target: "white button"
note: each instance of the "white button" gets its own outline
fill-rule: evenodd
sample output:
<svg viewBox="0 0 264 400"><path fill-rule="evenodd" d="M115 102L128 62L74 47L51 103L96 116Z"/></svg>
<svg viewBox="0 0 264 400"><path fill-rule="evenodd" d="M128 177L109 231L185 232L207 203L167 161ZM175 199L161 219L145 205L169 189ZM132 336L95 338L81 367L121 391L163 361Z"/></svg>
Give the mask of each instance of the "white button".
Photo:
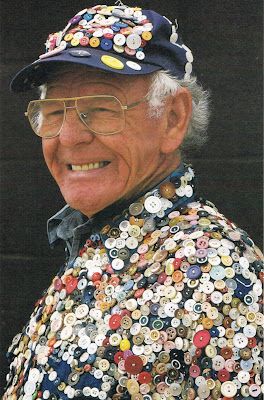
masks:
<svg viewBox="0 0 264 400"><path fill-rule="evenodd" d="M136 54L136 58L139 60L143 60L145 57L145 53L142 51L137 51Z"/></svg>
<svg viewBox="0 0 264 400"><path fill-rule="evenodd" d="M115 270L119 270L123 269L124 265L124 261L118 258L117 258L113 260L112 263L112 268Z"/></svg>
<svg viewBox="0 0 264 400"><path fill-rule="evenodd" d="M162 207L162 205L161 201L158 197L154 196L148 196L150 197L146 198L144 205L146 210L147 211L151 213L156 213L160 211Z"/></svg>
<svg viewBox="0 0 264 400"><path fill-rule="evenodd" d="M251 338L255 336L256 336L256 329L253 325L249 324L250 325L246 325L243 329L243 332L246 337Z"/></svg>
<svg viewBox="0 0 264 400"><path fill-rule="evenodd" d="M107 249L111 249L115 247L116 243L116 239L112 238L108 238L108 240L107 238L104 244Z"/></svg>
<svg viewBox="0 0 264 400"><path fill-rule="evenodd" d="M249 372L241 370L241 371L238 372L237 379L240 380L238 381L242 383L246 383L250 380L250 376Z"/></svg>
<svg viewBox="0 0 264 400"><path fill-rule="evenodd" d="M138 240L134 237L128 237L126 240L126 245L128 249L136 249L138 246Z"/></svg>
<svg viewBox="0 0 264 400"><path fill-rule="evenodd" d="M224 368L225 363L225 359L222 356L218 355L214 357L212 361L213 368L217 371L219 371Z"/></svg>
<svg viewBox="0 0 264 400"><path fill-rule="evenodd" d="M96 343L90 343L87 349L87 352L90 354L95 354L97 350L98 346L97 347Z"/></svg>
<svg viewBox="0 0 264 400"><path fill-rule="evenodd" d="M138 63L131 61L127 61L126 64L128 67L134 70L138 70L138 71L142 69L142 68Z"/></svg>
<svg viewBox="0 0 264 400"><path fill-rule="evenodd" d="M35 392L36 388L36 386L35 382L31 381L27 381L24 386L24 393L27 395L31 395Z"/></svg>
<svg viewBox="0 0 264 400"><path fill-rule="evenodd" d="M36 383L38 382L40 375L40 371L36 368L32 368L29 373L28 378L28 380Z"/></svg>
<svg viewBox="0 0 264 400"><path fill-rule="evenodd" d="M72 332L73 332L72 326L68 325L64 327L61 332L60 337L62 340L66 340L68 339L72 336Z"/></svg>
<svg viewBox="0 0 264 400"><path fill-rule="evenodd" d="M238 334L235 334L233 338L233 342L235 346L236 347L240 349L244 348L246 347L248 343L248 339L245 335L241 333L236 333Z"/></svg>
<svg viewBox="0 0 264 400"><path fill-rule="evenodd" d="M185 196L189 198L193 195L193 188L189 185L188 184L185 188Z"/></svg>
<svg viewBox="0 0 264 400"><path fill-rule="evenodd" d="M114 43L119 46L120 46L124 45L126 41L126 37L122 34L119 34L119 33L115 35L113 39Z"/></svg>
<svg viewBox="0 0 264 400"><path fill-rule="evenodd" d="M50 381L54 381L57 377L57 372L56 371L52 371L49 375L48 378Z"/></svg>
<svg viewBox="0 0 264 400"><path fill-rule="evenodd" d="M85 304L82 304L78 306L75 311L75 314L78 319L81 319L87 316L89 311L89 307Z"/></svg>
<svg viewBox="0 0 264 400"><path fill-rule="evenodd" d="M78 346L82 348L83 349L87 349L91 342L91 340L88 336L84 335L78 340Z"/></svg>
<svg viewBox="0 0 264 400"><path fill-rule="evenodd" d="M131 49L136 49L140 47L141 45L141 38L138 34L134 33L131 34L127 36L126 42L127 46Z"/></svg>
<svg viewBox="0 0 264 400"><path fill-rule="evenodd" d="M235 396L237 392L237 388L235 384L231 381L227 381L223 383L222 382L221 388L221 392L224 396L229 397L233 397Z"/></svg>
<svg viewBox="0 0 264 400"><path fill-rule="evenodd" d="M74 313L68 313L64 318L64 324L68 326L72 326L74 325L76 321L76 317Z"/></svg>

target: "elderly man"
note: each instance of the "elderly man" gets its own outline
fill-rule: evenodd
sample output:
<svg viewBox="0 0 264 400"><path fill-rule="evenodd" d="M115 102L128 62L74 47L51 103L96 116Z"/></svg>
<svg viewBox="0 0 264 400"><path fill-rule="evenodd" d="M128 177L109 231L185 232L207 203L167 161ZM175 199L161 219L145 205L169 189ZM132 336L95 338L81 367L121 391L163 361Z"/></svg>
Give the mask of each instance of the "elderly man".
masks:
<svg viewBox="0 0 264 400"><path fill-rule="evenodd" d="M48 36L45 53L36 61L19 72L11 83L12 90L17 92L40 86L40 99L31 101L26 114L34 132L41 137L45 161L68 204L47 223L50 244L65 240L67 260L43 296L38 301L28 323L20 334L16 335L8 351L10 362L5 399L129 399L250 399L261 398L262 339L264 318L260 308L263 276L261 254L247 234L228 220L209 201L196 197L193 169L181 161L180 150L190 142L203 143L208 119L208 97L192 76L192 53L178 36L176 25L153 11L120 5L112 6L99 5L78 12L62 30Z"/></svg>

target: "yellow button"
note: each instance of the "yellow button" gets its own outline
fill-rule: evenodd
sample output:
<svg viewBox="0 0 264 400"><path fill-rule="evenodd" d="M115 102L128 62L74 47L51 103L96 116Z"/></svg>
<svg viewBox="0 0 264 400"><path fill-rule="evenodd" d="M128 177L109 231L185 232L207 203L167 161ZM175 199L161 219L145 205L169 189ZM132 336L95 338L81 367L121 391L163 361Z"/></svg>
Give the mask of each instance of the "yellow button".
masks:
<svg viewBox="0 0 264 400"><path fill-rule="evenodd" d="M222 264L228 267L230 267L233 263L233 261L231 257L229 256L222 256L221 258Z"/></svg>
<svg viewBox="0 0 264 400"><path fill-rule="evenodd" d="M127 388L128 392L132 395L134 395L138 393L139 393L139 386L138 382L134 379L128 379L127 384Z"/></svg>
<svg viewBox="0 0 264 400"><path fill-rule="evenodd" d="M124 64L118 59L111 56L105 55L104 54L101 58L101 60L103 63L111 68L120 70L124 68ZM90 46L91 44L91 39L90 41Z"/></svg>
<svg viewBox="0 0 264 400"><path fill-rule="evenodd" d="M80 42L78 38L73 38L71 41L71 45L74 46L78 46Z"/></svg>
<svg viewBox="0 0 264 400"><path fill-rule="evenodd" d="M152 38L152 33L148 31L142 33L142 38L147 41L151 40Z"/></svg>
<svg viewBox="0 0 264 400"><path fill-rule="evenodd" d="M130 348L130 341L127 339L122 339L120 343L120 349L123 351L129 350Z"/></svg>
<svg viewBox="0 0 264 400"><path fill-rule="evenodd" d="M230 279L234 277L235 276L235 272L233 268L229 267L228 267L226 268L225 269L225 276Z"/></svg>
<svg viewBox="0 0 264 400"><path fill-rule="evenodd" d="M207 345L205 349L205 353L209 358L213 358L217 355L217 351L215 347L212 345Z"/></svg>
<svg viewBox="0 0 264 400"><path fill-rule="evenodd" d="M69 33L65 35L64 39L67 43L67 41L71 41L73 38L73 34Z"/></svg>
<svg viewBox="0 0 264 400"><path fill-rule="evenodd" d="M99 38L95 37L92 37L89 42L89 45L94 48L98 47L100 45L100 41Z"/></svg>
<svg viewBox="0 0 264 400"><path fill-rule="evenodd" d="M150 336L153 341L157 341L158 340L160 336L160 332L157 330L153 330L150 332Z"/></svg>

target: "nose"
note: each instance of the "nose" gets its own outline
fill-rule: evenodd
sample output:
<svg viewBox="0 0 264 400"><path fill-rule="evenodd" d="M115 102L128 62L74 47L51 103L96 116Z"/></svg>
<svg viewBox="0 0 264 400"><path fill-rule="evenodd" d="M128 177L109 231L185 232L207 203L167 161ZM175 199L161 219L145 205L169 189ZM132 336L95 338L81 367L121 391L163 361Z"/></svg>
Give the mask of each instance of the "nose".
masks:
<svg viewBox="0 0 264 400"><path fill-rule="evenodd" d="M94 138L94 132L90 131L88 127L83 124L79 117L75 106L66 107L65 108L65 115L63 123L59 135L59 139L62 145L69 147L79 144L83 143L88 144L92 142Z"/></svg>

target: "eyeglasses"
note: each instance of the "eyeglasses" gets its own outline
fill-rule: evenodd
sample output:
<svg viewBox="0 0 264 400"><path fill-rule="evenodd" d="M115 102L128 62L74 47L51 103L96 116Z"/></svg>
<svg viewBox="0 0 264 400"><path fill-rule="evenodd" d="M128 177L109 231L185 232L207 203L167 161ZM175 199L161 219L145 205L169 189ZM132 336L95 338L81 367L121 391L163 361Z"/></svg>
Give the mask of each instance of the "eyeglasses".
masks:
<svg viewBox="0 0 264 400"><path fill-rule="evenodd" d="M28 118L33 131L39 136L43 138L52 138L59 135L66 117L66 109L76 109L78 115L83 124L92 132L99 135L112 135L121 132L125 126L125 112L146 101L146 97L140 100L124 106L115 96L107 95L97 95L95 96L88 96L68 98L34 100L29 102L27 110L25 114Z"/></svg>

